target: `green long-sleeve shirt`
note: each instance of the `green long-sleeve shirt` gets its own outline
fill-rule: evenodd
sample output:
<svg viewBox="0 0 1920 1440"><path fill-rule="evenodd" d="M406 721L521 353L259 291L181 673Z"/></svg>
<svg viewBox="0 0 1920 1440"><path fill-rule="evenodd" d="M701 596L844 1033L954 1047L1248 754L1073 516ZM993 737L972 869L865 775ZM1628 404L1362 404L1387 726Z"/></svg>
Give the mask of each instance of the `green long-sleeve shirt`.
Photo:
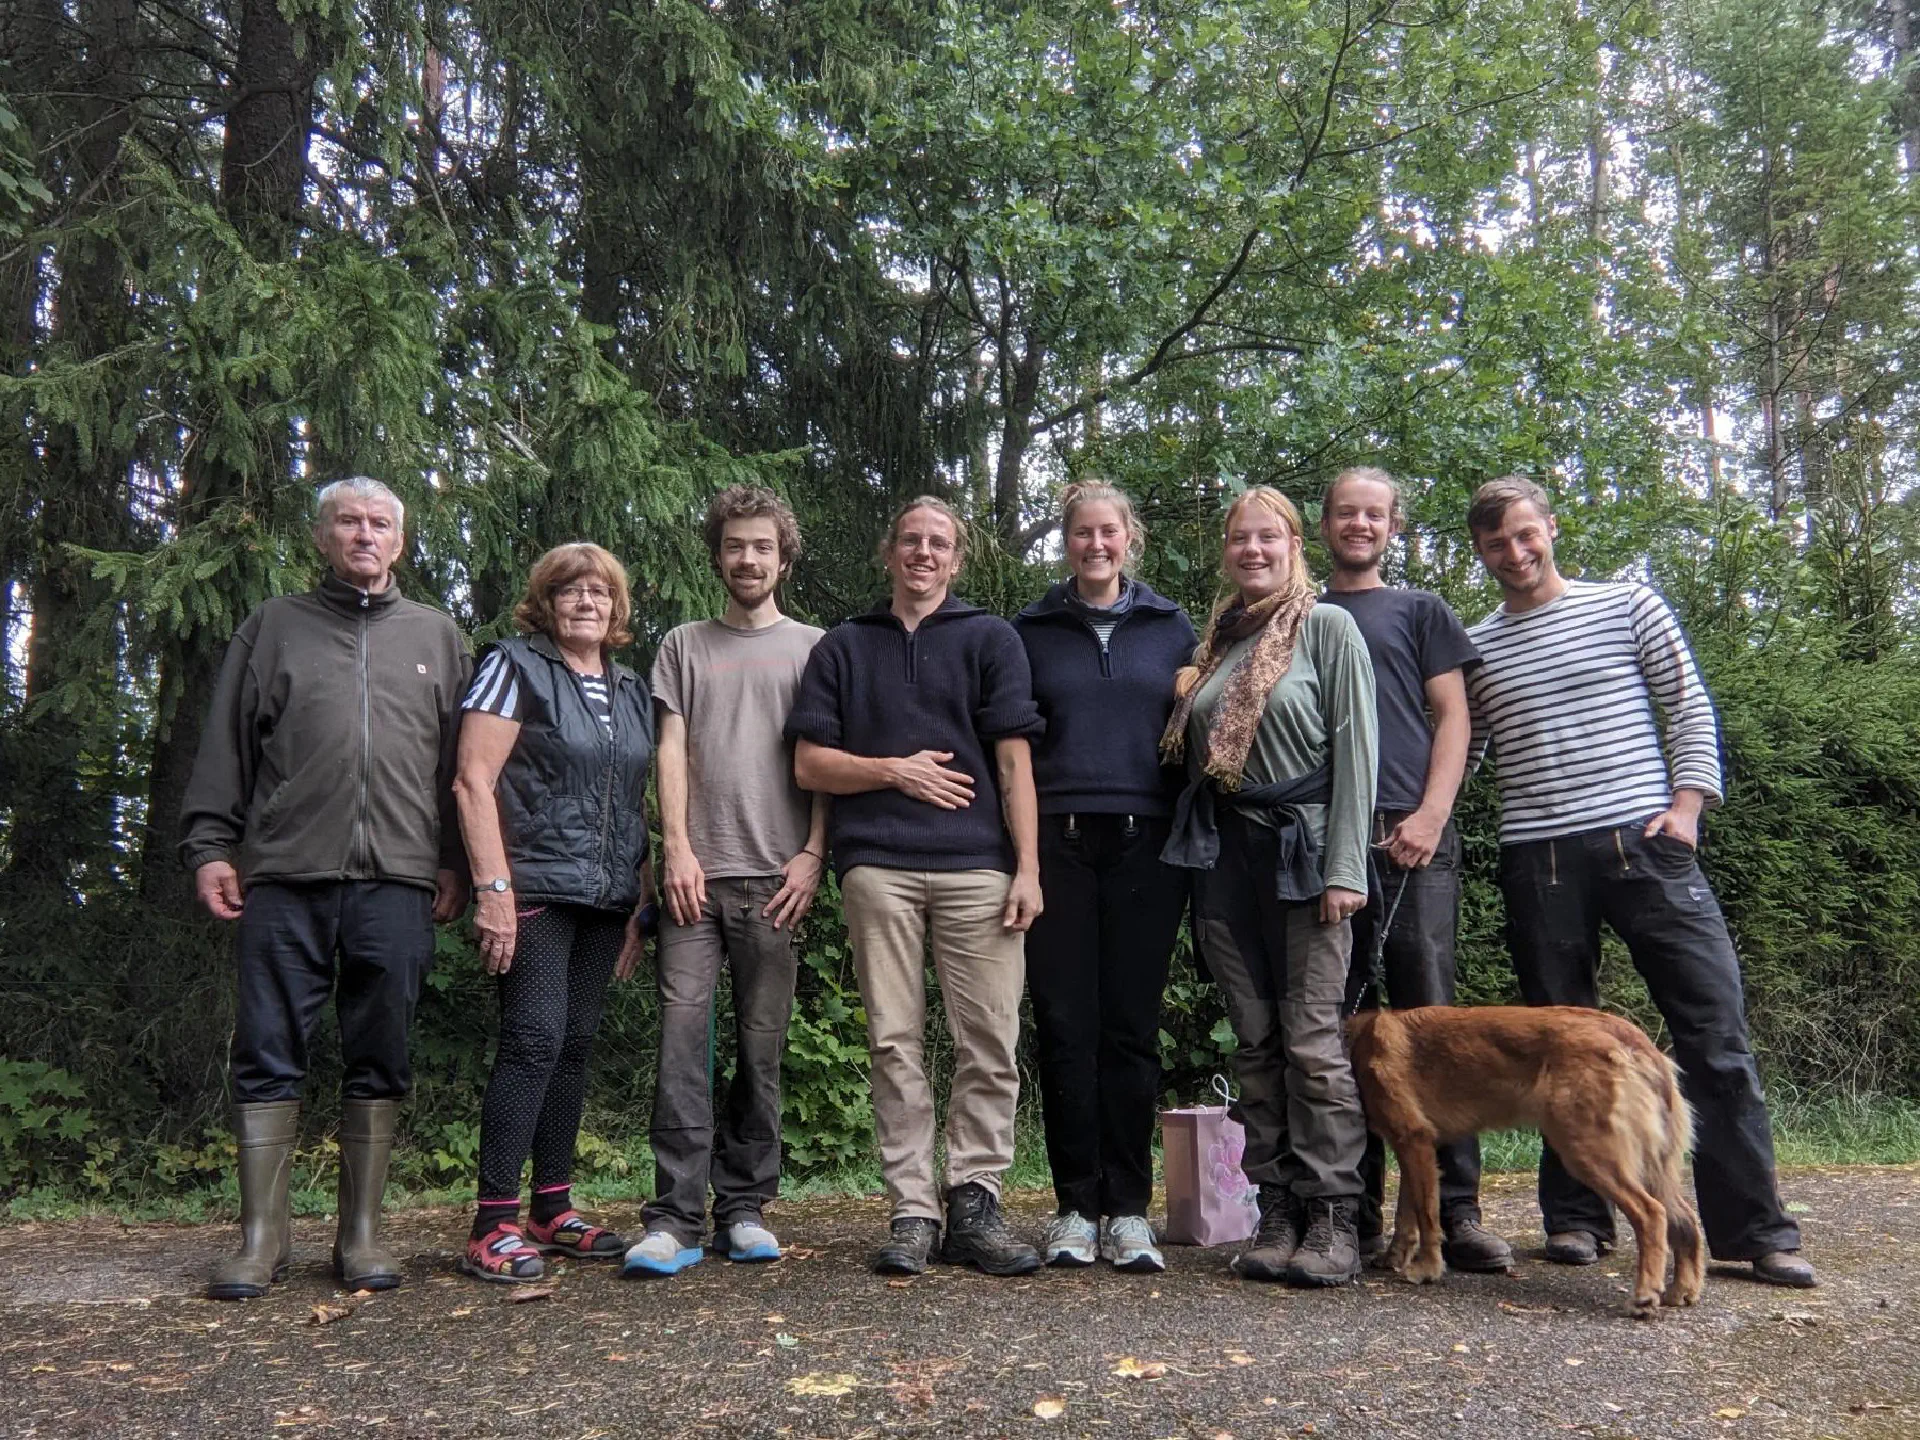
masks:
<svg viewBox="0 0 1920 1440"><path fill-rule="evenodd" d="M1327 805L1301 805L1298 810L1320 847L1322 875L1328 885L1365 893L1368 889L1367 851L1376 784L1377 724L1373 667L1363 637L1352 617L1335 605L1316 605L1307 615L1288 671L1272 689L1242 775L1245 786L1288 781L1330 764L1332 797ZM1195 698L1186 741L1193 764L1204 754L1206 731L1232 670L1254 639L1236 642ZM1258 812L1248 812L1255 821L1267 822Z"/></svg>

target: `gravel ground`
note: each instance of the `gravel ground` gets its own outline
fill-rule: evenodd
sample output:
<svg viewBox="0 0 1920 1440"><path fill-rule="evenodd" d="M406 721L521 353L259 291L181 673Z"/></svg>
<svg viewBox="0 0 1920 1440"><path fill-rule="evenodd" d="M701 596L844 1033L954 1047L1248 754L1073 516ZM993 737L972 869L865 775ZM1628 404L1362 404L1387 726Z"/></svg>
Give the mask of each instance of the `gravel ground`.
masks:
<svg viewBox="0 0 1920 1440"><path fill-rule="evenodd" d="M1779 1291L1742 1278L1746 1266L1713 1271L1700 1307L1637 1323L1623 1314L1631 1249L1585 1271L1545 1265L1528 1182L1507 1176L1489 1184L1488 1219L1522 1250L1508 1277L1454 1275L1424 1290L1377 1272L1339 1292L1303 1293L1242 1283L1226 1272L1226 1252L1170 1248L1168 1274L1141 1278L1099 1268L1002 1281L944 1268L917 1280L881 1280L863 1269L885 1213L878 1200L794 1203L770 1213L791 1254L775 1266L734 1266L713 1258L673 1280L625 1281L608 1265L567 1266L544 1297L525 1301L452 1273L465 1214L410 1211L389 1227L410 1268L403 1288L358 1302L335 1291L326 1271L329 1226L300 1222L293 1276L267 1300L228 1305L198 1298L206 1264L234 1240L232 1227L19 1224L0 1227L0 1436L294 1436L869 1436L1418 1437L1847 1437L1851 1440L1915 1440L1920 1430L1920 1172L1910 1168L1799 1171L1782 1181L1825 1282L1817 1291ZM1014 1218L1038 1231L1047 1196L1014 1196Z"/></svg>

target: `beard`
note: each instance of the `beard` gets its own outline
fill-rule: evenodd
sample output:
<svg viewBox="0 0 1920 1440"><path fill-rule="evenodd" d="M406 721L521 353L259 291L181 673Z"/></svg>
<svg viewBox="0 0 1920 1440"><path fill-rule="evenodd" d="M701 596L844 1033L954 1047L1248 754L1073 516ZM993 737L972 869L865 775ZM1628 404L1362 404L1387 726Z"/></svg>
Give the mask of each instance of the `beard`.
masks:
<svg viewBox="0 0 1920 1440"><path fill-rule="evenodd" d="M778 573L745 574L737 572L728 572L723 577L723 582L730 596L738 603L745 607L750 607L763 601L771 595L780 580Z"/></svg>

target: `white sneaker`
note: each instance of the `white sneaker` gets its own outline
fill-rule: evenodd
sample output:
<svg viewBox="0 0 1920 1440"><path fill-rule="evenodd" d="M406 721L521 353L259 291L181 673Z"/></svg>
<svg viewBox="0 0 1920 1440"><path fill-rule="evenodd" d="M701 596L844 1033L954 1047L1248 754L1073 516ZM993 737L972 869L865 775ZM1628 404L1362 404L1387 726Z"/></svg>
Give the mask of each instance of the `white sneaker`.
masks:
<svg viewBox="0 0 1920 1440"><path fill-rule="evenodd" d="M629 1275L673 1275L699 1262L703 1256L700 1247L684 1247L677 1237L664 1230L652 1230L625 1252L623 1273Z"/></svg>
<svg viewBox="0 0 1920 1440"><path fill-rule="evenodd" d="M1155 1245L1152 1227L1143 1215L1111 1216L1102 1223L1099 1247L1100 1257L1112 1263L1116 1269L1138 1273L1157 1273L1165 1270L1164 1257Z"/></svg>
<svg viewBox="0 0 1920 1440"><path fill-rule="evenodd" d="M729 1224L715 1236L714 1249L736 1262L763 1262L779 1260L783 1255L776 1237L758 1221L742 1221Z"/></svg>
<svg viewBox="0 0 1920 1440"><path fill-rule="evenodd" d="M1045 1228L1041 1250L1044 1263L1051 1266L1088 1267L1095 1262L1098 1233L1094 1222L1075 1211L1053 1216Z"/></svg>

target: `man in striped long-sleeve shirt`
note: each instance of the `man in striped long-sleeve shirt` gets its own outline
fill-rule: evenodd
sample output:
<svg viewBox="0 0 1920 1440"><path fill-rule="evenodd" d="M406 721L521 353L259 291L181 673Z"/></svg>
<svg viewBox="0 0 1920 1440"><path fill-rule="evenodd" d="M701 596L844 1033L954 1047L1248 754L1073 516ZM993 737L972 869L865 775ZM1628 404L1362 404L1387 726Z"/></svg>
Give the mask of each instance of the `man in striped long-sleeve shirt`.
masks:
<svg viewBox="0 0 1920 1440"><path fill-rule="evenodd" d="M1720 1261L1752 1261L1756 1278L1793 1287L1817 1283L1778 1195L1768 1113L1748 1041L1739 965L1719 906L1695 856L1701 810L1721 797L1717 719L1684 635L1666 602L1646 585L1567 581L1553 563L1556 525L1545 491L1520 476L1482 485L1467 514L1476 552L1503 590L1504 603L1469 632L1484 662L1468 680L1476 755L1491 744L1502 802L1500 879L1506 903L1509 947L1528 1004L1597 1005L1602 920L1621 937L1667 1024L1697 1121L1696 1185L1711 1254ZM1610 1206L1570 1176L1550 1148L1544 1151L1538 1185L1551 1261L1587 1265L1612 1246L1615 1229ZM1655 707L1667 720L1664 752Z"/></svg>

